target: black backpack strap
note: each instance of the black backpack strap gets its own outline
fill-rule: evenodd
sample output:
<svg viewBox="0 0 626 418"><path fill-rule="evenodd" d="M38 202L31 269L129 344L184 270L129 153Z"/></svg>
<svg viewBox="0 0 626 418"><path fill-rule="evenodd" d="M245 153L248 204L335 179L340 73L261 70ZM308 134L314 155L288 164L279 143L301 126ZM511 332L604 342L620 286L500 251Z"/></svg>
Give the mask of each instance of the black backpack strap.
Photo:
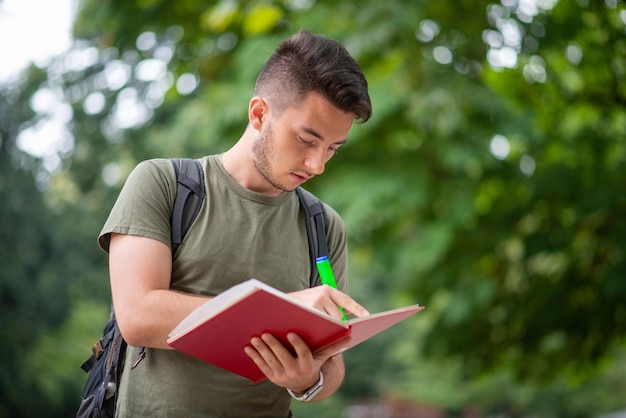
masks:
<svg viewBox="0 0 626 418"><path fill-rule="evenodd" d="M114 316L106 325L103 331L103 336L94 346L92 356L81 367L89 374L83 389L82 398L76 416L77 418L96 417L113 417L117 395L117 390L119 386L127 345L120 332Z"/></svg>
<svg viewBox="0 0 626 418"><path fill-rule="evenodd" d="M98 416L114 416L117 391L117 386L120 381L127 345L120 332L114 313L112 312L110 320L103 331L103 337L92 347L92 354L80 367L89 374L83 390L83 394L77 417L93 417L95 412L99 412ZM176 174L177 184L177 192L172 212L171 224L172 230L172 255L176 251L198 214L205 197L205 181L202 166L198 160L186 159L171 159ZM146 356L145 347L139 347L138 356L130 369L134 369Z"/></svg>
<svg viewBox="0 0 626 418"><path fill-rule="evenodd" d="M174 253L182 241L198 214L205 196L205 182L203 170L199 161L193 159L175 158L170 160L175 170L177 182L177 193L173 208L171 223L172 233L172 253Z"/></svg>
<svg viewBox="0 0 626 418"><path fill-rule="evenodd" d="M201 208L205 195L205 179L201 163L198 160L185 158L170 158L172 164L176 175L177 185L177 192L173 207L171 219L171 249L173 255L181 243L197 216ZM131 370L137 367L140 362L146 357L146 352L145 347L138 347L138 357L131 366Z"/></svg>
<svg viewBox="0 0 626 418"><path fill-rule="evenodd" d="M321 201L311 193L299 186L296 191L305 214L307 234L309 246L309 251L311 266L310 288L320 284L319 275L316 264L317 257L328 256L328 248L326 234L326 230L325 213L323 205Z"/></svg>

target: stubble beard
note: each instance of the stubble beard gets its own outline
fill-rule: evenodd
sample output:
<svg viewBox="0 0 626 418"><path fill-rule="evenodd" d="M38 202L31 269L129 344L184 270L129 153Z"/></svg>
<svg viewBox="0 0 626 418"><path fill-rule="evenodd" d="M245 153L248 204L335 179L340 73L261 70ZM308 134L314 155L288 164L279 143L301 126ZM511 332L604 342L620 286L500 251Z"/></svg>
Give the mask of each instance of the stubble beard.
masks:
<svg viewBox="0 0 626 418"><path fill-rule="evenodd" d="M260 134L258 138L254 142L252 146L253 162L255 167L260 175L270 184L275 188L286 192L290 192L296 189L294 188L288 188L283 184L271 173L272 161L275 161L276 157L275 153L273 131L271 124L268 124L264 130Z"/></svg>

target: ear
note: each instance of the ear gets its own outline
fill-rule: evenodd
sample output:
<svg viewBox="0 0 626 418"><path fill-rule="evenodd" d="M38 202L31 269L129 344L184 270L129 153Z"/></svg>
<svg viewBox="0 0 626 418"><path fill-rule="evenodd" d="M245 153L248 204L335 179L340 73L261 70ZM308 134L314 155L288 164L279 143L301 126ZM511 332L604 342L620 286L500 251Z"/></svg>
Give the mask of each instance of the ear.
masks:
<svg viewBox="0 0 626 418"><path fill-rule="evenodd" d="M248 114L249 121L251 126L255 129L260 131L264 123L267 119L269 111L269 107L266 101L262 97L255 96L250 100Z"/></svg>

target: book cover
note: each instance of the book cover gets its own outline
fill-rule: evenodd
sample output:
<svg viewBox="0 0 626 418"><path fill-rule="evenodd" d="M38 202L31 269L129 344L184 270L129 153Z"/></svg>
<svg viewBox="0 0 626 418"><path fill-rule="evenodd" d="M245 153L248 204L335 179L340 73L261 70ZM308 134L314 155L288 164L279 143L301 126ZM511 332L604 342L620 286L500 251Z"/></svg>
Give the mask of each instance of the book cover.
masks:
<svg viewBox="0 0 626 418"><path fill-rule="evenodd" d="M247 378L257 383L266 378L255 364L244 352L244 347L250 344L251 339L264 333L271 333L288 347L290 347L285 335L293 331L306 341L312 351L317 351L345 337L346 344L338 352L344 351L360 343L423 309L423 307L416 305L353 319L346 322L334 318L316 309L301 304L286 294L254 278L235 286L203 304L186 317L169 335L168 344L178 350Z"/></svg>

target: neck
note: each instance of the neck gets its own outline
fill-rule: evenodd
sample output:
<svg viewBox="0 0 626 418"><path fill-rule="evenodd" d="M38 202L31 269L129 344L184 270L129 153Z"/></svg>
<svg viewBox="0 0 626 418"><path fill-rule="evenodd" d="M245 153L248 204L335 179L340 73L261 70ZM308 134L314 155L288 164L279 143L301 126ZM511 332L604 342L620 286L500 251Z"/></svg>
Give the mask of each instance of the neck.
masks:
<svg viewBox="0 0 626 418"><path fill-rule="evenodd" d="M221 159L223 167L234 180L242 186L252 191L270 196L279 196L283 191L275 188L260 174L255 166L251 149L253 139L248 135L244 134L236 144L230 149L221 155Z"/></svg>

